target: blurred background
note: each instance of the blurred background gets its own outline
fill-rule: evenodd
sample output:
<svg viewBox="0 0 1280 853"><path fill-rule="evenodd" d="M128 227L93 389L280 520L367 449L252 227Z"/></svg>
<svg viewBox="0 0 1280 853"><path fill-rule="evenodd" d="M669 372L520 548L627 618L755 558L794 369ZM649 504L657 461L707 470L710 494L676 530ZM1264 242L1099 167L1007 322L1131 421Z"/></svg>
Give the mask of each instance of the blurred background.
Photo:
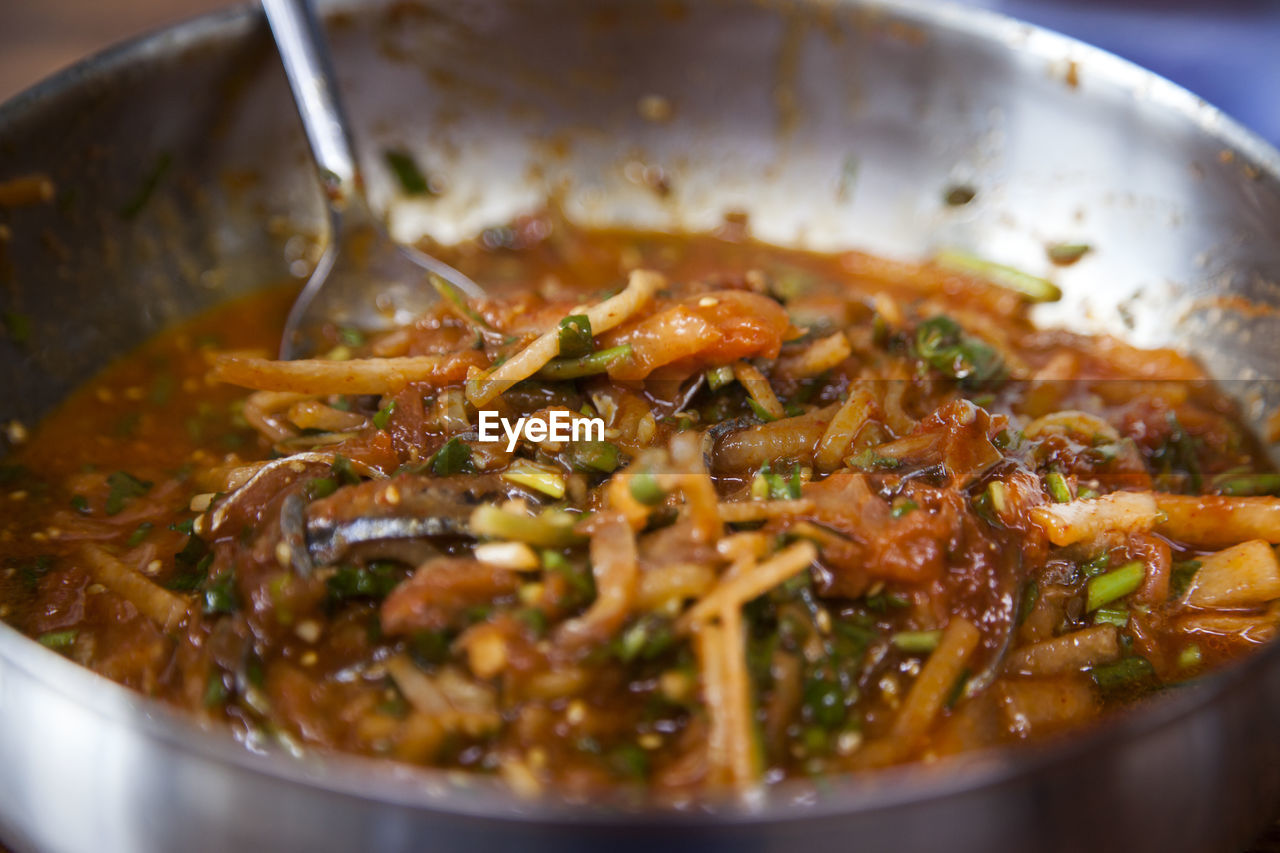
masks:
<svg viewBox="0 0 1280 853"><path fill-rule="evenodd" d="M996 10L1079 38L1132 60L1192 90L1280 146L1280 3L1275 0L960 0L968 4ZM0 0L0 102L75 60L122 39L208 11L239 4L233 0Z"/></svg>

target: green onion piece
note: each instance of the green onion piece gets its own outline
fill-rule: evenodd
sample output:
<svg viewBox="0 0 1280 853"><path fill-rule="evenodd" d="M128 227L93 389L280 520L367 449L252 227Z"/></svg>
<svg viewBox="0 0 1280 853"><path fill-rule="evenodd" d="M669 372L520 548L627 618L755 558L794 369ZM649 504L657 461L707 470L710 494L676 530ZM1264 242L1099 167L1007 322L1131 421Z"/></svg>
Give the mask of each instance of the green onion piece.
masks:
<svg viewBox="0 0 1280 853"><path fill-rule="evenodd" d="M76 629L70 629L68 630L47 632L39 636L38 642L48 648L61 651L70 647L74 642L79 633Z"/></svg>
<svg viewBox="0 0 1280 853"><path fill-rule="evenodd" d="M844 463L848 467L867 472L883 470L892 470L898 468L901 464L900 460L891 456L880 455L875 448L866 448L845 458Z"/></svg>
<svg viewBox="0 0 1280 853"><path fill-rule="evenodd" d="M960 381L966 385L978 384L998 378L1006 372L1000 354L983 340L966 332L961 325L945 315L936 315L922 322L917 328L914 344L916 354L926 365L944 375Z"/></svg>
<svg viewBox="0 0 1280 853"><path fill-rule="evenodd" d="M1211 489L1220 494L1230 496L1274 495L1280 492L1280 474L1272 473L1261 473L1257 474L1233 475L1221 475L1214 478L1211 484Z"/></svg>
<svg viewBox="0 0 1280 853"><path fill-rule="evenodd" d="M310 500L317 500L322 499L331 495L337 490L338 484L336 480L332 478L316 478L308 481L306 488L306 493Z"/></svg>
<svg viewBox="0 0 1280 853"><path fill-rule="evenodd" d="M722 366L706 371L705 375L710 391L716 391L733 382L735 378L732 368L728 366Z"/></svg>
<svg viewBox="0 0 1280 853"><path fill-rule="evenodd" d="M1059 266L1068 266L1078 261L1091 250L1091 245L1082 243L1059 243L1046 246L1046 254L1052 263Z"/></svg>
<svg viewBox="0 0 1280 853"><path fill-rule="evenodd" d="M747 402L754 414L762 421L767 423L777 419L772 415L759 403L754 398L748 397Z"/></svg>
<svg viewBox="0 0 1280 853"><path fill-rule="evenodd" d="M436 275L432 274L427 277L432 285L451 308L462 317L482 329L489 331L496 331L469 303L467 297L455 285Z"/></svg>
<svg viewBox="0 0 1280 853"><path fill-rule="evenodd" d="M900 519L914 510L918 509L918 505L914 500L908 499L899 499L894 502L891 512L892 519Z"/></svg>
<svg viewBox="0 0 1280 853"><path fill-rule="evenodd" d="M616 363L631 356L632 348L629 343L619 346L593 352L578 358L554 359L547 363L537 374L540 378L552 380L568 380L603 373Z"/></svg>
<svg viewBox="0 0 1280 853"><path fill-rule="evenodd" d="M1039 595L1038 583L1033 579L1024 587L1017 612L1016 620L1016 624L1020 626L1030 614L1038 599Z"/></svg>
<svg viewBox="0 0 1280 853"><path fill-rule="evenodd" d="M1092 499L1098 497L1099 493L1094 489L1087 487L1081 487L1078 492L1078 498L1083 500L1086 499Z"/></svg>
<svg viewBox="0 0 1280 853"><path fill-rule="evenodd" d="M422 173L412 155L406 151L393 149L383 151L384 161L397 179L404 193L408 195L433 195L429 182Z"/></svg>
<svg viewBox="0 0 1280 853"><path fill-rule="evenodd" d="M85 496L76 494L72 496L70 500L70 505L73 509L82 514L87 514L90 510L89 501Z"/></svg>
<svg viewBox="0 0 1280 853"><path fill-rule="evenodd" d="M339 337L344 345L352 347L358 347L363 345L366 340L364 334L359 329L352 327L344 327L339 330Z"/></svg>
<svg viewBox="0 0 1280 853"><path fill-rule="evenodd" d="M1045 478L1047 490L1055 502L1060 503L1069 503L1072 499L1070 488L1066 477L1062 474L1058 472L1049 472Z"/></svg>
<svg viewBox="0 0 1280 853"><path fill-rule="evenodd" d="M1191 582L1202 564L1197 560L1175 562L1171 568L1169 596L1170 600L1181 598L1190 587Z"/></svg>
<svg viewBox="0 0 1280 853"><path fill-rule="evenodd" d="M802 485L800 468L799 464L794 465L790 477L773 472L767 463L760 469L760 475L763 479L767 487L767 498L774 500L791 500L798 499L802 493Z"/></svg>
<svg viewBox="0 0 1280 853"><path fill-rule="evenodd" d="M1087 611L1092 612L1135 591L1141 584L1145 575L1145 566L1140 562L1134 561L1090 579L1087 584Z"/></svg>
<svg viewBox="0 0 1280 853"><path fill-rule="evenodd" d="M1179 654L1177 661L1178 667L1182 669L1190 669L1195 668L1201 665L1203 661L1202 651L1198 645L1193 643L1185 647Z"/></svg>
<svg viewBox="0 0 1280 853"><path fill-rule="evenodd" d="M571 359L580 358L589 354L594 350L593 337L589 315L581 314L566 316L560 321L558 337L558 357Z"/></svg>
<svg viewBox="0 0 1280 853"><path fill-rule="evenodd" d="M206 708L212 708L219 707L225 704L229 694L221 669L215 666L210 670L203 697L203 703Z"/></svg>
<svg viewBox="0 0 1280 853"><path fill-rule="evenodd" d="M988 261L963 251L952 249L947 249L938 253L933 260L942 268L976 275L1004 288L1020 293L1037 302L1051 302L1061 299L1062 293L1059 287L1048 280L1028 274L1013 267Z"/></svg>
<svg viewBox="0 0 1280 853"><path fill-rule="evenodd" d="M621 465L621 457L619 448L611 442L600 440L593 440L570 445L570 454L572 465L578 470L588 472L611 473Z"/></svg>
<svg viewBox="0 0 1280 853"><path fill-rule="evenodd" d="M129 500L146 494L152 486L151 482L141 480L123 471L118 471L109 475L107 481L109 488L109 492L105 505L106 515L115 515L121 512Z"/></svg>
<svg viewBox="0 0 1280 853"><path fill-rule="evenodd" d="M1100 607L1094 615L1094 624L1111 624L1119 628L1123 628L1127 625L1129 618L1129 610L1124 607Z"/></svg>
<svg viewBox="0 0 1280 853"><path fill-rule="evenodd" d="M374 426L379 430L384 430L387 428L396 408L396 401L392 400L387 406L375 413L372 419Z"/></svg>
<svg viewBox="0 0 1280 853"><path fill-rule="evenodd" d="M448 476L460 473L466 473L473 470L470 447L458 438L453 437L437 450L428 463L431 470L436 476Z"/></svg>
<svg viewBox="0 0 1280 853"><path fill-rule="evenodd" d="M1104 692L1133 687L1154 677L1154 670L1149 661L1139 656L1129 656L1112 663L1093 667L1089 672L1096 685Z"/></svg>
<svg viewBox="0 0 1280 853"><path fill-rule="evenodd" d="M900 650L909 653L928 653L937 648L942 634L942 630L931 630L927 631L903 631L892 634L891 643Z"/></svg>
<svg viewBox="0 0 1280 853"><path fill-rule="evenodd" d="M143 542L154 527L154 523L150 522L142 522L134 531L126 542L126 546L130 548L135 547Z"/></svg>
<svg viewBox="0 0 1280 853"><path fill-rule="evenodd" d="M518 541L543 548L560 548L577 543L584 539L572 529L579 517L562 511L549 510L536 517L507 511L490 504L479 506L472 514L470 524L472 533L478 537Z"/></svg>
<svg viewBox="0 0 1280 853"><path fill-rule="evenodd" d="M509 465L508 469L501 474L502 478L510 482L528 487L556 499L564 498L566 485L563 474L523 459L517 459Z"/></svg>
<svg viewBox="0 0 1280 853"><path fill-rule="evenodd" d="M334 460L331 465L331 476L341 484L348 485L354 485L359 483L361 479L348 458L340 454L336 454Z"/></svg>
<svg viewBox="0 0 1280 853"><path fill-rule="evenodd" d="M630 479L629 488L631 496L640 503L647 506L655 506L663 502L666 496L665 492L658 483L657 479L650 472L641 472Z"/></svg>
<svg viewBox="0 0 1280 853"><path fill-rule="evenodd" d="M227 571L214 578L204 591L204 600L203 611L207 615L235 612L239 607L234 586L234 571Z"/></svg>
<svg viewBox="0 0 1280 853"><path fill-rule="evenodd" d="M330 598L336 601L345 601L358 598L384 599L403 579L403 574L397 571L395 564L387 561L377 561L363 567L345 565L339 566L333 575L329 577L326 583Z"/></svg>
<svg viewBox="0 0 1280 853"><path fill-rule="evenodd" d="M995 513L1002 516L1006 511L1008 506L1007 497L1007 487L1002 481L996 480L990 483L987 490L991 506Z"/></svg>
<svg viewBox="0 0 1280 853"><path fill-rule="evenodd" d="M1105 572L1109 568L1110 555L1105 551L1089 561L1080 565L1081 573L1087 578L1093 578Z"/></svg>

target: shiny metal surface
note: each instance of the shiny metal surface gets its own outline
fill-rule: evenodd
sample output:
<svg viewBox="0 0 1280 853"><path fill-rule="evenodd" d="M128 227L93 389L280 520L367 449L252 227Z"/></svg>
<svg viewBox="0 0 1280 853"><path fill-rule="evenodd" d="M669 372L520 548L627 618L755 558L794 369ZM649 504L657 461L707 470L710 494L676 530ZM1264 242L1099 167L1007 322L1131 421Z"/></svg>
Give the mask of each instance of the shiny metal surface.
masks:
<svg viewBox="0 0 1280 853"><path fill-rule="evenodd" d="M323 340L319 335L326 323L374 331L406 324L429 309L438 297L427 275L434 274L473 298L483 298L483 291L464 274L418 249L393 243L381 222L369 211L323 28L309 0L260 0L278 49L329 208L329 239L325 250L287 316L279 357L285 360L313 354Z"/></svg>
<svg viewBox="0 0 1280 853"><path fill-rule="evenodd" d="M821 248L852 246L907 256L950 244L1057 278L1067 295L1044 319L1113 332L1142 344L1178 343L1201 357L1259 417L1274 403L1280 324L1269 306L1280 305L1280 156L1194 97L1131 66L1074 42L991 15L916 3L625 2L445 0L342 11L330 30L375 207L388 207L396 236L459 240L555 196L570 215L586 223L708 228L728 210L745 210L761 238ZM685 815L517 802L488 785L332 757L250 753L0 627L0 836L19 850L549 849L926 850L1237 850L1280 803L1280 650L1270 648L1235 668L1080 737L1040 748L998 751L951 766L911 768L836 782L813 796L782 790L763 801ZM0 213L13 235L0 260L0 307L33 316L33 339L24 348L0 339L0 420L36 418L110 356L175 318L288 274L304 278L321 254L326 216L287 89L259 17L244 11L197 21L90 61L0 107L0 166L5 174L44 170L60 187L57 204ZM389 145L408 148L446 188L436 199L399 200L375 159ZM1096 250L1070 269L1050 270L1043 246L1054 241L1090 242ZM976 201L957 209L943 204L944 188L958 182L977 188ZM123 216L140 183L159 171L153 195L135 215Z"/></svg>

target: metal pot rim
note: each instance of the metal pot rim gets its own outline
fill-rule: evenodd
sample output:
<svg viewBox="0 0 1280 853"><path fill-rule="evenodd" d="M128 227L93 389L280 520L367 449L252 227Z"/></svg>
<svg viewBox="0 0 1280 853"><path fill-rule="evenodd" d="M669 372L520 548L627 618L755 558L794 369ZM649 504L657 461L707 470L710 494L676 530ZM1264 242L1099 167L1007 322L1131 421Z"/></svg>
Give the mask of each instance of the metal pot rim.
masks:
<svg viewBox="0 0 1280 853"><path fill-rule="evenodd" d="M0 623L0 657L111 723L131 727L202 759L247 770L288 784L386 804L492 819L547 823L620 824L641 820L674 825L795 821L905 807L980 789L1018 783L1085 753L1106 750L1130 738L1153 734L1194 714L1230 690L1276 664L1280 647L1273 643L1224 670L1196 680L1195 685L1118 714L1089 728L1040 745L1009 745L929 766L913 765L835 777L821 794L780 784L761 802L727 802L696 810L598 807L555 801L522 802L494 780L444 771L416 769L340 753L309 753L299 760L280 750L257 753L234 741L224 730L200 727L187 715L102 677ZM1259 136L1187 90L1118 56L1074 39L991 11L923 0L835 0L842 6L871 8L909 22L965 33L1047 61L1073 60L1088 75L1191 120L1204 133L1249 159L1258 168L1280 181L1280 154ZM259 24L256 8L239 7L208 14L131 39L79 61L0 104L0 128L27 113L53 107L60 96L124 71L150 57L181 53L248 36ZM319 0L327 13L359 7L353 0Z"/></svg>

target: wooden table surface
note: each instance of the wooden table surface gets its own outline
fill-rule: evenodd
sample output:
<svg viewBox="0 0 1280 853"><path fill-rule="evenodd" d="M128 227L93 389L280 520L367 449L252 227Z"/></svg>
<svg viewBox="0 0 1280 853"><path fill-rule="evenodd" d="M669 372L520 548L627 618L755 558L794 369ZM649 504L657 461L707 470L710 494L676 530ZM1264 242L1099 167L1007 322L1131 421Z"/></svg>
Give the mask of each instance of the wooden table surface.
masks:
<svg viewBox="0 0 1280 853"><path fill-rule="evenodd" d="M239 5L233 0L4 0L0 5L0 102L6 99L82 57L123 39L216 9ZM1264 833L1248 853L1280 853L1280 827L1279 823Z"/></svg>

